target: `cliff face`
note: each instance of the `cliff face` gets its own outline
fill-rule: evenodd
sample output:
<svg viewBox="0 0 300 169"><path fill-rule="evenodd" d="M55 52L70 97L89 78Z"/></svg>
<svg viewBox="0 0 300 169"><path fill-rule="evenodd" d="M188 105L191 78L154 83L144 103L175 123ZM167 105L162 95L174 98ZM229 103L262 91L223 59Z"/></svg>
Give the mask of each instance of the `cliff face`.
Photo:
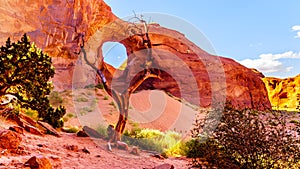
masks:
<svg viewBox="0 0 300 169"><path fill-rule="evenodd" d="M269 77L263 78L263 80L265 84L269 94L269 98L273 108L276 109L286 110L295 111L298 105L299 105L300 93L300 75L295 76L297 77L282 79Z"/></svg>
<svg viewBox="0 0 300 169"><path fill-rule="evenodd" d="M106 24L111 22L116 18L112 13L110 7L105 4L102 0L41 0L37 1L33 0L11 0L1 2L0 7L0 21L1 25L0 32L1 37L0 40L0 44L2 44L6 41L7 37L12 37L13 40L18 40L22 34L26 33L30 36L31 40L35 42L37 46L41 48L51 56L69 58L77 58L77 52L81 49L79 48L80 42L80 38L83 34L87 39L99 29Z"/></svg>
<svg viewBox="0 0 300 169"><path fill-rule="evenodd" d="M146 58L146 52L140 44L142 40L135 36L128 36L132 31L132 24L118 19L111 11L110 7L105 4L102 0L69 0L53 1L49 0L37 1L31 0L25 1L14 0L0 4L0 23L6 27L0 28L0 43L3 44L8 36L18 39L23 33L27 33L36 44L51 56L56 57L53 61L57 71L54 80L54 84L57 89L71 88L73 75L80 76L74 68L78 63L77 58L80 47L85 41L85 47L88 52L88 57L94 58L98 52L98 65L103 66L101 61L103 57L101 47L103 43L109 41L120 42L126 47L128 56L128 65L124 72L116 71L111 67L106 70L107 79L113 84L119 85L120 79L126 84L130 84L131 80L143 71L143 67L141 66ZM149 37L154 45L152 50L153 60L152 69L160 70L160 74L163 80L150 78L141 85L137 90L148 89L161 89L175 96L180 97L194 104L200 105L205 107L222 100L223 96L232 102L236 107L246 107L260 109L269 109L271 106L267 96L267 91L263 83L257 74L234 61L226 58L211 55L196 46L191 42L182 34L176 31L164 28L156 24L151 24L149 27ZM85 81L93 78L81 77L80 80ZM108 73L109 71L115 73L114 75ZM83 66L82 70L88 69ZM92 76L91 72L88 76Z"/></svg>

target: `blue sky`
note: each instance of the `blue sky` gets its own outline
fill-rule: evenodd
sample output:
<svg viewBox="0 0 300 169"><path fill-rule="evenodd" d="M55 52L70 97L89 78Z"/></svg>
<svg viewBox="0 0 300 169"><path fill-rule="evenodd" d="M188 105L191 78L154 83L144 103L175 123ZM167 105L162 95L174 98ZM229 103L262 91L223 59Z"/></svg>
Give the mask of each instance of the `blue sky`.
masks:
<svg viewBox="0 0 300 169"><path fill-rule="evenodd" d="M300 0L277 1L273 0L250 0L246 1L236 0L191 0L187 1L177 0L153 0L149 1L129 0L123 2L118 0L105 0L106 3L111 6L113 13L121 18L132 15L134 10L137 13L162 13L180 18L193 25L210 41L214 48L217 55L232 58L248 67L253 67L263 72L266 76L287 77L294 76L300 73ZM188 34L185 29L170 26L169 28L178 30L184 34ZM197 42L197 39L190 39L203 49L202 44ZM152 21L160 23L153 18Z"/></svg>

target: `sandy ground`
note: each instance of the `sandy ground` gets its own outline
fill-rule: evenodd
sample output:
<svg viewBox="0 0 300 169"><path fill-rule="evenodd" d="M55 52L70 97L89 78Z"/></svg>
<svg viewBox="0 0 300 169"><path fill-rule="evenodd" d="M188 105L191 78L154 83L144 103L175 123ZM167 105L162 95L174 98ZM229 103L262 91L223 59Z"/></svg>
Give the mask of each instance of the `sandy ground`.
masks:
<svg viewBox="0 0 300 169"><path fill-rule="evenodd" d="M23 164L32 156L42 155L49 158L54 168L91 169L123 169L131 168L133 169L152 168L161 164L168 163L174 165L176 169L181 169L188 168L188 159L183 157L177 158L173 157L166 159L160 159L153 157L151 153L141 150L139 155L134 155L130 154L131 147L126 151L113 148L113 152L107 151L107 142L101 139L95 140L88 138L77 137L75 134L60 132L62 137L57 137L50 135L38 136L25 132L22 136L22 141L21 146L24 150L24 154L10 154L0 153L0 168L24 168ZM146 91L135 95L131 98L129 123L125 129L130 129L134 124L138 124L140 128L155 128L162 131L169 130L177 130L185 134L187 129L191 126L190 122L196 112L188 107L162 93L155 91ZM95 91L90 89L88 90L79 90L72 93L68 92L64 93L64 104L66 105L68 113L72 113L76 116L69 118L65 125L68 126L82 126L86 125L95 128L99 125L113 124L117 122L118 116L117 108L112 104L113 98L103 99L107 94L101 90ZM0 123L0 128L5 129L16 124L1 120ZM78 147L78 150L67 150L68 145ZM82 101L77 97L85 97L89 101ZM91 110L83 112L85 107L91 107ZM82 149L87 149L90 153L83 152ZM189 113L191 114L183 117L180 116ZM182 118L183 121L177 120Z"/></svg>
<svg viewBox="0 0 300 169"><path fill-rule="evenodd" d="M22 142L20 146L25 151L21 154L1 153L0 158L0 168L26 168L22 165L31 157L41 155L48 158L52 164L53 168L80 169L109 169L113 168L120 169L124 168L125 169L130 168L134 169L151 168L161 164L168 163L173 165L177 168L187 168L187 159L183 158L170 158L162 160L151 156L152 154L141 150L140 155L132 155L129 151L114 149L112 153L106 150L106 141L100 139L94 140L88 137L78 137L74 134L66 133L61 133L62 137L57 137L50 135L38 136L25 132L22 136ZM14 124L1 121L0 128L3 129L16 124ZM68 145L78 147L78 150L67 150ZM83 152L82 149L87 149L90 153Z"/></svg>

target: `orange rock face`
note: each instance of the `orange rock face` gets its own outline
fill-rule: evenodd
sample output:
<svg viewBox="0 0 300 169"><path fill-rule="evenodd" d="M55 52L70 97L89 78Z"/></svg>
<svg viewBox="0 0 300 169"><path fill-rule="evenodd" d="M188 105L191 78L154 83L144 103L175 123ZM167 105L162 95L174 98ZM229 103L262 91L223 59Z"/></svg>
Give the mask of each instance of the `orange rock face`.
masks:
<svg viewBox="0 0 300 169"><path fill-rule="evenodd" d="M297 77L282 79L269 77L263 78L263 80L265 84L269 94L269 99L271 103L273 108L276 109L286 110L295 111L300 101L300 75L295 76Z"/></svg>
<svg viewBox="0 0 300 169"><path fill-rule="evenodd" d="M54 80L55 89L62 89L71 88L73 81L72 79L74 74L83 81L93 79L93 74L89 72L87 77L73 70L74 69L80 48L84 43L89 57L93 58L98 57L97 67L103 69L108 81L114 86L125 88L136 78L142 74L144 70L143 65L148 54L141 44L142 40L139 36L135 36L133 32L130 28L131 24L116 17L111 11L110 7L105 4L102 0L82 0L70 1L66 0L58 1L31 1L21 2L17 0L13 0L8 2L0 4L1 8L0 13L1 18L0 23L7 23L4 28L0 29L1 38L0 43L3 44L8 36L10 36L16 39L26 32L36 44L51 56L56 57L53 61L57 71ZM234 61L234 60L212 55L206 52L191 42L182 34L176 31L164 28L156 24L149 25L149 37L153 45L152 52L152 60L151 69L160 73L161 79L148 78L137 90L150 89L160 89L197 105L207 107L214 104L223 103L226 99L230 101L237 107L246 107L258 109L267 109L272 108L267 96L267 91L261 79L256 73ZM103 43L108 41L119 42L125 46L128 54L127 66L124 71L117 71L110 67L104 67L101 47ZM82 67L82 71L88 68Z"/></svg>

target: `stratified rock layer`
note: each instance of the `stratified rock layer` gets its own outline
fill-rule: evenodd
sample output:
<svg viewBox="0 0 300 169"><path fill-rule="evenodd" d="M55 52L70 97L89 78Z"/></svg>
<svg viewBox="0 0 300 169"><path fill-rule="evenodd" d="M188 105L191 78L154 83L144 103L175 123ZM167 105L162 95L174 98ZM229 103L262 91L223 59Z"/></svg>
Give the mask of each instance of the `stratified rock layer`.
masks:
<svg viewBox="0 0 300 169"><path fill-rule="evenodd" d="M268 77L264 78L263 79L264 82L268 91L270 101L274 109L288 110L295 111L297 107L300 103L300 75L295 76L297 77L283 79L277 78Z"/></svg>
<svg viewBox="0 0 300 169"><path fill-rule="evenodd" d="M52 1L48 0L38 1L31 0L25 1L14 0L4 2L0 4L0 23L5 26L0 28L0 43L3 44L9 35L14 39L18 39L23 33L27 33L36 44L51 56L55 57L54 62L57 72L54 79L54 84L57 90L62 89L71 88L73 84L94 80L93 71L89 70L84 74L88 67L81 67L79 72L74 70L74 67L79 66L81 62L75 61L78 57L80 50L80 46L84 45L89 58L99 57L97 64L101 67L103 66L102 62L103 57L101 48L102 44L109 41L120 42L126 47L128 56L128 65L124 72L116 71L111 67L107 65L104 69L108 81L117 86L130 84L131 80L141 74L146 56L145 50L143 50L142 41L138 36L128 36L134 34L132 27L133 25L118 18L112 13L110 7L105 4L102 0L70 0ZM237 107L246 107L258 109L270 109L271 105L268 99L266 88L258 75L231 59L211 55L201 49L188 40L184 35L176 31L164 28L156 24L149 25L151 43L155 45L152 52L153 58L152 68L161 71L161 76L163 80L155 79L147 79L137 90L150 89L158 89L163 90L173 95L184 99L194 104L206 107L219 102L220 104L224 103L225 98L230 101ZM78 81L72 80L75 73Z"/></svg>

